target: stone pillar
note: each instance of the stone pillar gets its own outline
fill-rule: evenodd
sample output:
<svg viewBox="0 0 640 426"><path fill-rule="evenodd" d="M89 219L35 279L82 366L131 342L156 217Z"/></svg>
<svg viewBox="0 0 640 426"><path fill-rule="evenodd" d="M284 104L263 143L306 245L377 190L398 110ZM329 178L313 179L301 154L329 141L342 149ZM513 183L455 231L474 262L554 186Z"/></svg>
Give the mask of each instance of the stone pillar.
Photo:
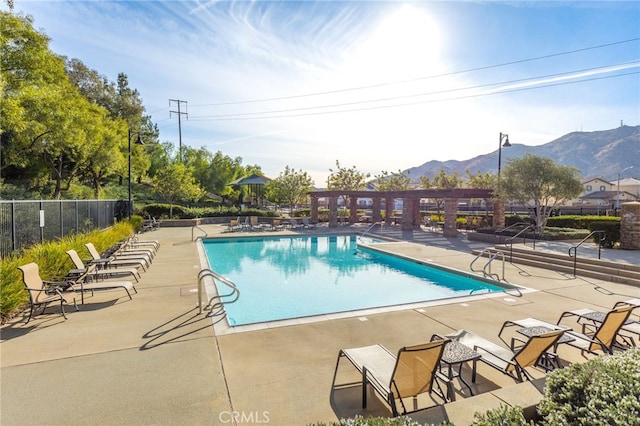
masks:
<svg viewBox="0 0 640 426"><path fill-rule="evenodd" d="M620 241L620 248L628 250L640 250L640 202L621 203Z"/></svg>
<svg viewBox="0 0 640 426"><path fill-rule="evenodd" d="M373 203L372 208L372 223L382 222L381 221L381 198L375 196L372 200Z"/></svg>
<svg viewBox="0 0 640 426"><path fill-rule="evenodd" d="M420 229L421 225L420 206L420 199L414 198L412 201L413 220L412 224L415 229Z"/></svg>
<svg viewBox="0 0 640 426"><path fill-rule="evenodd" d="M443 235L446 237L456 237L458 234L456 221L457 217L457 211L458 199L454 198L446 198L444 204L444 222Z"/></svg>
<svg viewBox="0 0 640 426"><path fill-rule="evenodd" d="M385 201L385 222L387 226L391 226L393 223L393 218L392 220L394 203L395 200L392 198L386 198Z"/></svg>
<svg viewBox="0 0 640 426"><path fill-rule="evenodd" d="M310 219L312 223L318 223L319 221L318 210L319 200L318 202L318 197L314 196L311 196L310 205Z"/></svg>
<svg viewBox="0 0 640 426"><path fill-rule="evenodd" d="M356 223L358 222L357 211L357 204L358 198L352 196L349 198L350 202L350 216L349 221L351 224Z"/></svg>
<svg viewBox="0 0 640 426"><path fill-rule="evenodd" d="M505 207L504 203L500 202L493 202L493 220L492 227L505 227Z"/></svg>
<svg viewBox="0 0 640 426"><path fill-rule="evenodd" d="M333 196L331 196L328 201L329 213L329 227L335 227L338 225L337 214L337 197Z"/></svg>
<svg viewBox="0 0 640 426"><path fill-rule="evenodd" d="M402 225L401 229L404 231L413 231L413 199L408 198L404 198L403 201Z"/></svg>

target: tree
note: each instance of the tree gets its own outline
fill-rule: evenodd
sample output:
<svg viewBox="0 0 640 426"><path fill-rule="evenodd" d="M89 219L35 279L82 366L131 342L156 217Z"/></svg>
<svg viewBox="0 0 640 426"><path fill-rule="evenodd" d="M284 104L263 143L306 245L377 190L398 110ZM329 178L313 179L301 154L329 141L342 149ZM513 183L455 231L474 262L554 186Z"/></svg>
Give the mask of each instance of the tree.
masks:
<svg viewBox="0 0 640 426"><path fill-rule="evenodd" d="M579 170L573 167L555 164L551 159L530 154L526 154L523 158L510 160L509 164L503 169L498 189L501 197L518 201L524 205L533 206L533 216L538 233L543 231L550 213L555 207L579 195L582 190L581 178Z"/></svg>
<svg viewBox="0 0 640 426"><path fill-rule="evenodd" d="M172 210L173 204L177 201L194 201L199 199L204 195L204 191L201 186L197 183L190 170L182 163L176 162L159 171L153 180L153 191L159 195L170 204L170 217L172 217Z"/></svg>
<svg viewBox="0 0 640 426"><path fill-rule="evenodd" d="M452 189L461 187L464 182L463 178L460 175L456 170L452 175L447 175L443 168L439 172L433 179L423 176L420 178L421 182L420 186L425 189ZM437 214L440 215L440 210L444 202L444 198L433 198L437 206Z"/></svg>
<svg viewBox="0 0 640 426"><path fill-rule="evenodd" d="M292 214L295 205L304 201L307 197L308 192L312 189L314 182L310 176L305 172L301 171L296 171L287 165L283 173L282 171L277 178L273 179L266 184L267 197L271 200L277 203L287 203L290 207L290 213Z"/></svg>
<svg viewBox="0 0 640 426"><path fill-rule="evenodd" d="M402 172L403 171L398 170L397 172L390 173L386 171L382 171L380 175L376 175L375 178L377 182L377 189L381 191L400 190L408 190L411 183L411 179Z"/></svg>
<svg viewBox="0 0 640 426"><path fill-rule="evenodd" d="M348 191L361 190L366 187L366 180L370 177L369 173L363 173L358 171L355 165L350 168L342 168L338 160L336 160L336 164L337 170L328 169L331 173L328 179L328 190ZM350 204L350 197L344 196L345 200Z"/></svg>

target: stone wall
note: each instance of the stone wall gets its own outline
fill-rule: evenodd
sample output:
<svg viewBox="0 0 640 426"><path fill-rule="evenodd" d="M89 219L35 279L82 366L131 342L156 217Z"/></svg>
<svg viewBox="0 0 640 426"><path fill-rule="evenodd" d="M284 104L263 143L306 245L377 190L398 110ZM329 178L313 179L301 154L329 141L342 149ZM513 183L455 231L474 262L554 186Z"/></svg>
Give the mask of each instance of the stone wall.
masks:
<svg viewBox="0 0 640 426"><path fill-rule="evenodd" d="M620 239L620 248L630 250L640 250L640 202L630 202L621 204L621 216Z"/></svg>

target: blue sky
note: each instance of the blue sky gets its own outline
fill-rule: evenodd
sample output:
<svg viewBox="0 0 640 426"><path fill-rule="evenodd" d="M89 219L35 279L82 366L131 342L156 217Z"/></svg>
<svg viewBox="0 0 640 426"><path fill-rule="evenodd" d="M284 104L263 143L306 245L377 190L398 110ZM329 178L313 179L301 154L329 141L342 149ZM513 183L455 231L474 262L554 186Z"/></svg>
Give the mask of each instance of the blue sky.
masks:
<svg viewBox="0 0 640 426"><path fill-rule="evenodd" d="M147 112L159 126L161 140L179 145L177 106L168 99L185 100L188 117L182 119L182 144L242 158L244 164L259 164L267 176L276 177L286 166L307 171L321 187L338 159L343 167L354 166L373 175L410 168L431 160L461 160L496 151L500 132L509 134L511 142L537 146L574 131L607 130L624 124L637 125L640 120L640 7L639 1L582 1L578 2L396 1L281 1L16 1L14 10L33 15L35 26L51 38L50 47L55 53L79 59L114 82L119 71L128 75L130 86L139 90Z"/></svg>

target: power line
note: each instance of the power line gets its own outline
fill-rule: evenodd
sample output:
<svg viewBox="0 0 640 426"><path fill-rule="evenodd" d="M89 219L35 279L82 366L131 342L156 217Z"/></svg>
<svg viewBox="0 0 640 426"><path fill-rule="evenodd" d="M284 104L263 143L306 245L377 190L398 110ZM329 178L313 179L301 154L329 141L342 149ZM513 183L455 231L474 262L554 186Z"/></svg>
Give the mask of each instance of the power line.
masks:
<svg viewBox="0 0 640 426"><path fill-rule="evenodd" d="M296 95L268 98L207 104L194 105L191 107L201 107L222 106L242 104L266 102L317 96L369 89L407 83L424 80L451 76L501 67L513 65L561 56L592 50L633 42L640 40L640 38L635 38L578 49L529 58L497 64L473 68L464 70L421 77L416 78L356 87Z"/></svg>
<svg viewBox="0 0 640 426"><path fill-rule="evenodd" d="M402 104L384 105L332 111L319 111L307 113L278 115L266 115L270 114L278 114L350 106L378 102L385 102L411 98L464 91L525 82L526 81L536 80L608 68L613 66L606 66L548 75L475 86L400 96L361 101L345 102L345 103L279 110L205 116L196 116L193 120L198 121L239 120L292 117L307 115L314 115L361 111L421 104L447 101L505 93L572 84L609 78L620 77L640 73L636 72L596 78L583 79L574 81L540 85L532 87L505 89L487 93L467 95L463 96L419 101ZM638 62L625 63L628 64L637 64Z"/></svg>

